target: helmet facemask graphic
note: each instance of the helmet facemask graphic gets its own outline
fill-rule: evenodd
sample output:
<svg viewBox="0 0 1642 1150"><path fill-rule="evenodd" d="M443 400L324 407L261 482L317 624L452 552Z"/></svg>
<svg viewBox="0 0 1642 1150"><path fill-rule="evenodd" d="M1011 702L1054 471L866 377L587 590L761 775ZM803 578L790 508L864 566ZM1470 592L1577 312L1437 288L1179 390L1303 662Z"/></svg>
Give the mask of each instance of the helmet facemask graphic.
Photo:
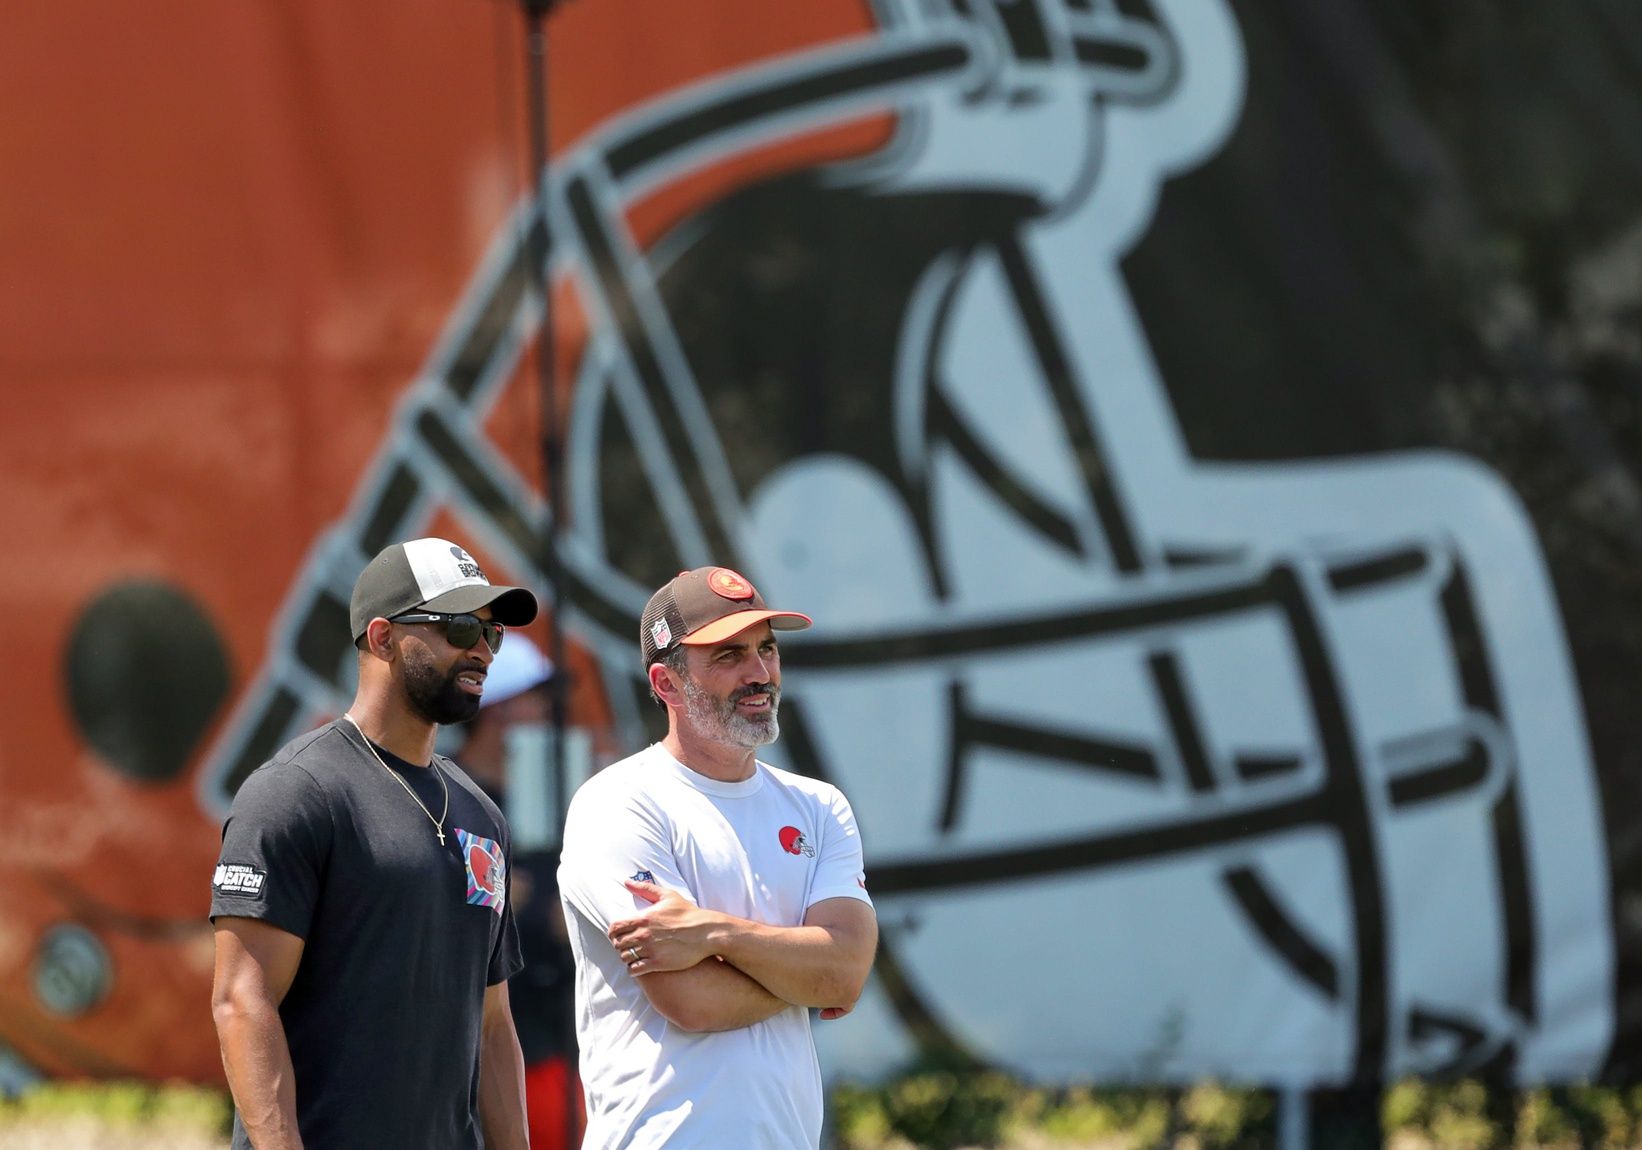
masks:
<svg viewBox="0 0 1642 1150"><path fill-rule="evenodd" d="M1229 12L1199 1L1050 3L881 4L881 31L709 79L611 120L556 163L548 203L558 280L587 323L571 394L562 587L566 623L596 652L617 720L636 733L650 713L632 644L648 592L680 569L723 563L817 618L815 631L783 638L782 736L766 757L841 785L859 816L884 936L880 973L851 1033L885 1065L922 1041L1044 1075L1340 1081L1422 1072L1590 1073L1608 1043L1611 941L1570 954L1547 945L1565 923L1605 922L1606 882L1594 782L1554 602L1531 530L1507 487L1474 463L1436 454L1230 465L1192 458L1122 278L1121 259L1146 231L1165 180L1214 154L1238 116L1244 59ZM343 698L350 666L333 616L364 559L450 504L514 570L528 569L549 526L543 500L486 438L482 425L534 319L520 255L521 219L499 240L341 525L316 551L281 618L272 658L212 757L213 806L286 735ZM869 152L746 181L639 238L636 209L691 176L784 139L888 114L892 130Z"/></svg>

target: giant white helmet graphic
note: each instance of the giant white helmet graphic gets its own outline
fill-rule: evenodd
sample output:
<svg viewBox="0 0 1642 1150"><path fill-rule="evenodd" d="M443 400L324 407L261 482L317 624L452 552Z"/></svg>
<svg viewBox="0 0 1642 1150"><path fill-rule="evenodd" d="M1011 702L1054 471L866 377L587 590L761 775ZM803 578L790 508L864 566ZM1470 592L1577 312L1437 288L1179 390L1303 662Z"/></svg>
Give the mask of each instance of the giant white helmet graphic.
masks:
<svg viewBox="0 0 1642 1150"><path fill-rule="evenodd" d="M878 32L713 77L608 121L556 164L548 206L556 272L589 318L570 407L563 587L567 620L599 654L612 704L635 733L643 726L636 623L650 590L679 568L726 563L818 623L783 642L787 675L779 763L839 783L857 810L884 940L878 978L854 1021L818 1031L825 1051L865 1069L931 1044L1042 1076L1331 1081L1489 1068L1528 1079L1593 1073L1612 1033L1606 871L1593 774L1560 624L1534 536L1508 487L1477 463L1437 454L1232 465L1192 458L1124 283L1120 261L1145 231L1166 180L1211 156L1237 120L1244 62L1231 13L1204 0L953 0L880 4ZM278 625L274 657L216 748L206 799L219 808L245 771L347 687L346 649L323 638L364 558L452 503L492 550L527 568L548 525L542 500L485 440L481 421L531 322L514 227L500 239L342 524L315 554ZM739 154L865 116L889 114L894 128L869 154L740 184L641 244L628 223L639 200Z"/></svg>

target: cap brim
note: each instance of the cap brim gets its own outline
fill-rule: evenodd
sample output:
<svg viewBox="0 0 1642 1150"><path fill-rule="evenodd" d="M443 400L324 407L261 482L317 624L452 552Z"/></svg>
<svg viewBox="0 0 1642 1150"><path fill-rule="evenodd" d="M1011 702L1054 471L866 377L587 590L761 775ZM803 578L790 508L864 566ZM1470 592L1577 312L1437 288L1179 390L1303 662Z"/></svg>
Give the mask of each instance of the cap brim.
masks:
<svg viewBox="0 0 1642 1150"><path fill-rule="evenodd" d="M812 619L802 613L768 610L749 610L724 616L705 625L680 640L683 645L708 645L722 642L759 623L768 621L774 630L793 631L805 629L812 625Z"/></svg>
<svg viewBox="0 0 1642 1150"><path fill-rule="evenodd" d="M538 611L537 601L532 592L525 588L494 585L472 585L456 588L425 602L422 607L429 612L458 614L474 612L489 605L495 620L509 627L525 626L536 618Z"/></svg>

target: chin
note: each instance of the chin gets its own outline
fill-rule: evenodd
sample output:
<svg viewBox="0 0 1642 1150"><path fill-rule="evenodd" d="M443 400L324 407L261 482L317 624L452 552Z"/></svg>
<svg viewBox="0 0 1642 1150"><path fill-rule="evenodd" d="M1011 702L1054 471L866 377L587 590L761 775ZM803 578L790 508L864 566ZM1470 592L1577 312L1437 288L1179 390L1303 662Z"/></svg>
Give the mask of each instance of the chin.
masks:
<svg viewBox="0 0 1642 1150"><path fill-rule="evenodd" d="M415 708L418 714L425 720L441 726L454 725L468 722L475 718L480 709L480 699L474 696L440 699L435 705Z"/></svg>
<svg viewBox="0 0 1642 1150"><path fill-rule="evenodd" d="M767 723L749 724L741 730L733 733L739 744L749 749L754 749L772 744L776 741L779 735L779 726L772 715Z"/></svg>

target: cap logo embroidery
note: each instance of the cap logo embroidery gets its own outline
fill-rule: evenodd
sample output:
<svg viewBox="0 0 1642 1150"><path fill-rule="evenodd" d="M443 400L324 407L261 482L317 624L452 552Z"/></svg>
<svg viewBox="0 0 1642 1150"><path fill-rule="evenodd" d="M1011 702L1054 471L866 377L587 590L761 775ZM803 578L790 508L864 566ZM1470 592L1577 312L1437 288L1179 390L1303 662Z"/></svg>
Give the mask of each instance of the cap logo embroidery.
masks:
<svg viewBox="0 0 1642 1150"><path fill-rule="evenodd" d="M651 636L653 644L659 649L667 646L672 638L670 628L665 618L654 620L651 626Z"/></svg>
<svg viewBox="0 0 1642 1150"><path fill-rule="evenodd" d="M458 571L466 578L475 578L489 582L483 571L472 557L463 549L455 545L451 545L450 550L455 559Z"/></svg>
<svg viewBox="0 0 1642 1150"><path fill-rule="evenodd" d="M725 568L716 568L709 574L707 582L710 588L721 597L736 600L747 600L753 598L755 593L751 584L736 572Z"/></svg>
<svg viewBox="0 0 1642 1150"><path fill-rule="evenodd" d="M424 602L459 587L468 586L489 586L489 581L478 564L464 549L445 540L431 537L404 542L403 547L405 556Z"/></svg>

